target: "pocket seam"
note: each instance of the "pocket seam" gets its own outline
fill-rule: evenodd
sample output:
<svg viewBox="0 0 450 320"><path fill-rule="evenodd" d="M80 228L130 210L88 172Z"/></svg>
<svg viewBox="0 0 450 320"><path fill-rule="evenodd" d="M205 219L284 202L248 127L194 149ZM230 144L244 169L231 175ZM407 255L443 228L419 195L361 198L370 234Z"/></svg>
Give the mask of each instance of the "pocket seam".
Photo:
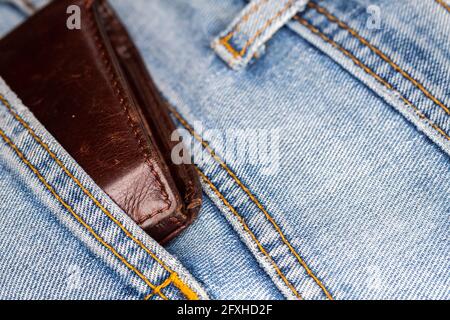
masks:
<svg viewBox="0 0 450 320"><path fill-rule="evenodd" d="M443 103L425 88L419 81L415 79L405 71L390 58L379 49L375 46L371 44L368 40L364 38L354 29L349 26L324 8L313 2L309 2L307 6L310 8L314 9L320 14L324 16L331 22L337 24L339 28L348 32L357 39L365 46L373 52L392 67L397 73L401 74L404 78L408 80L427 97L440 107L450 116L450 109Z"/></svg>
<svg viewBox="0 0 450 320"><path fill-rule="evenodd" d="M25 120L20 117L20 115L15 112L10 104L1 93L0 95L0 100L17 121L24 127L38 144L41 145L44 149L70 179L77 184L77 185L111 221L115 223L125 234L129 238L133 241L146 252L168 272L174 274L174 278L177 278L178 282L177 288L189 299L198 299L198 295L186 284L179 278L178 274L169 267L154 253L139 240L134 237L105 207L101 204L99 200L94 197L91 192L84 187L81 183L69 170L61 161L50 149L48 145L41 140ZM152 290L156 287L147 279L148 283ZM0 129L4 136L10 140ZM123 262L127 260L124 260L120 259Z"/></svg>
<svg viewBox="0 0 450 320"><path fill-rule="evenodd" d="M349 51L344 48L336 42L327 36L318 29L303 18L298 17L300 16L295 16L294 19L307 28L312 32L320 37L325 41L340 51L346 56L350 58L353 62L380 83L388 89L394 91L404 103L411 107L416 114L419 118L424 120L434 129L442 136L447 140L450 141L450 136L441 128L420 111L421 110L399 92L395 87L377 74L355 56Z"/></svg>
<svg viewBox="0 0 450 320"><path fill-rule="evenodd" d="M175 117L190 133L196 140L202 144L203 148L207 150L212 157L227 173L235 182L247 195L250 199L258 208L272 225L280 236L282 241L288 248L291 253L299 263L301 266L320 288L325 295L330 300L334 300L332 295L322 282L312 271L306 263L297 252L295 249L289 242L279 226L260 202L253 194L243 183L239 178L216 153L209 144L209 143L204 140L181 115L178 111L168 104L167 106L169 110ZM217 188L214 188L218 191L216 193L222 201L233 213L237 213L236 209L230 204ZM197 168L205 181L206 175ZM207 183L215 187L207 178ZM244 219L237 214L239 218L243 220ZM257 240L255 235L253 240ZM266 255L264 252L260 251Z"/></svg>

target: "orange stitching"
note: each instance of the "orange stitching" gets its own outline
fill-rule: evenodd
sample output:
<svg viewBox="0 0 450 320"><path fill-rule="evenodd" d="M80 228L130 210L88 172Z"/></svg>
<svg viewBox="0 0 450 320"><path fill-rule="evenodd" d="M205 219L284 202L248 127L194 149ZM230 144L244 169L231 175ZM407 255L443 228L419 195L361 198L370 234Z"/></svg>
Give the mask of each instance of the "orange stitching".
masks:
<svg viewBox="0 0 450 320"><path fill-rule="evenodd" d="M312 271L305 262L296 251L283 234L282 230L256 197L252 193L242 182L237 176L215 152L206 141L203 140L194 130L188 123L174 108L169 105L167 106L171 112L186 129L193 135L196 140L200 142L203 146L210 154L219 164L233 179L238 185L249 197L254 204L263 212L265 216L268 220L274 227L281 237L283 242L289 249L308 274L324 292L328 299L333 300L332 296L326 288L321 281Z"/></svg>
<svg viewBox="0 0 450 320"><path fill-rule="evenodd" d="M91 192L84 187L81 183L67 168L59 159L50 149L48 145L41 140L31 128L12 108L8 101L0 94L0 99L7 108L12 115L22 124L32 136L47 152L63 170L81 189L94 203L102 212L106 215L132 240L137 244L145 251L167 271L170 273L176 273L170 268L161 260L149 249L139 240L132 235L105 207L93 196ZM177 286L182 292L184 295L194 297L192 296L198 297L192 289L185 284L180 279L179 283L180 287Z"/></svg>
<svg viewBox="0 0 450 320"><path fill-rule="evenodd" d="M402 100L408 105L412 108L419 118L424 120L444 137L450 141L450 136L448 136L446 132L434 123L429 119L414 105L407 98L403 97L399 91L395 89L392 85L378 75L354 56L354 55L342 47L333 40L329 38L316 28L310 24L304 19L297 16L294 16L295 19L314 33L319 36L325 41L329 43L334 47L339 50L345 55L351 59L354 63L360 67L367 73L375 78L379 82L387 88L397 93Z"/></svg>
<svg viewBox="0 0 450 320"><path fill-rule="evenodd" d="M253 4L253 6L235 27L234 27L232 31L228 33L225 37L221 38L219 42L228 49L228 50L235 58L239 57L239 53L229 44L229 40L233 37L235 33L239 31L241 26L243 22L247 21L249 17L257 11L263 4L267 3L268 0L264 0L256 4Z"/></svg>
<svg viewBox="0 0 450 320"><path fill-rule="evenodd" d="M152 290L154 291L148 295L144 298L144 300L148 300L156 294L160 294L162 289L163 289L172 283L173 279L173 275L171 274L162 284Z"/></svg>
<svg viewBox="0 0 450 320"><path fill-rule="evenodd" d="M188 300L199 300L199 298L197 294L191 289L175 274L175 275L172 280L173 283L177 288L181 289L180 290L185 296Z"/></svg>
<svg viewBox="0 0 450 320"><path fill-rule="evenodd" d="M291 290L299 299L303 299L301 296L293 286L288 280L272 258L267 252L247 225L244 220L234 208L226 199L209 179L197 166L196 168L198 172L202 178L211 188L215 193L229 209L237 218L243 227L246 232L250 235L257 245L259 249L270 261L275 270L285 283Z"/></svg>
<svg viewBox="0 0 450 320"><path fill-rule="evenodd" d="M242 24L247 21L249 17L257 11L264 4L268 2L268 0L263 0L258 3L259 4L254 4L252 8L249 11L240 21L231 32L231 33L235 33L239 31Z"/></svg>
<svg viewBox="0 0 450 320"><path fill-rule="evenodd" d="M249 17L253 14L264 4L268 2L268 0L263 0L258 3L259 4L254 4L252 9L246 14L236 26L234 29L234 32L236 32L240 30L240 25L241 27L242 23L247 21Z"/></svg>
<svg viewBox="0 0 450 320"><path fill-rule="evenodd" d="M425 96L432 100L436 104L442 108L446 113L450 115L450 109L446 106L439 100L430 93L425 87L411 76L393 61L379 49L373 45L367 40L358 34L356 30L353 29L333 15L326 10L325 8L321 7L315 3L309 1L308 7L315 9L319 13L324 15L328 20L337 24L341 28L347 31L352 35L358 39L362 44L366 46L370 49L382 59L390 65L393 69L399 73L405 78L410 81L413 85L425 94Z"/></svg>
<svg viewBox="0 0 450 320"><path fill-rule="evenodd" d="M435 1L439 4L449 12L450 12L450 5L449 5L442 0L437 0Z"/></svg>
<svg viewBox="0 0 450 320"><path fill-rule="evenodd" d="M144 298L144 300L148 300L155 295L153 294L155 293L152 293L148 295Z"/></svg>
<svg viewBox="0 0 450 320"><path fill-rule="evenodd" d="M239 58L241 57L239 52L237 52L229 43L230 38L231 40L232 35L231 33L225 37L220 39L219 42L232 54L234 58Z"/></svg>
<svg viewBox="0 0 450 320"><path fill-rule="evenodd" d="M4 132L4 131L0 129L0 135L5 142L12 148L17 155L32 171L58 201L73 215L76 220L80 223L104 246L108 249L123 263L131 270L135 272L148 286L154 290L157 288L135 267L132 265L109 244L100 236L94 231L92 227L81 218L73 209L70 205L63 200L55 190L45 179L39 171L39 170L34 167L15 144L11 140ZM162 292L160 295L163 299L168 300Z"/></svg>
<svg viewBox="0 0 450 320"><path fill-rule="evenodd" d="M283 9L278 12L277 14L267 21L263 27L257 31L255 35L246 42L244 46L239 53L234 48L230 51L230 48L232 48L228 43L229 39L233 36L233 33L231 33L226 36L220 40L220 43L224 44L224 42L228 44L224 47L228 49L232 55L236 57L236 54L238 54L238 57L243 57L245 54L247 49L264 31L272 25L274 21L293 6L295 0L290 0Z"/></svg>

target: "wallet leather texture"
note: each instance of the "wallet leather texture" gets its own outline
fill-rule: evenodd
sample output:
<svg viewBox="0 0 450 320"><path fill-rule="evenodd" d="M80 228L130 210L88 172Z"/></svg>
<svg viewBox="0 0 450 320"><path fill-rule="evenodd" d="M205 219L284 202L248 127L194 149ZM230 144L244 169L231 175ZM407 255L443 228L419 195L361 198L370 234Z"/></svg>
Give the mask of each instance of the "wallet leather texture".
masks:
<svg viewBox="0 0 450 320"><path fill-rule="evenodd" d="M46 128L93 179L127 214L158 242L165 243L177 235L190 224L200 209L202 193L197 173L192 165L175 165L171 160L171 150L175 143L169 138L175 128L164 101L155 87L139 54L124 27L106 1L96 0L59 0L53 2L32 17L0 41L0 75L16 93ZM77 5L81 10L81 29L69 30L66 26L68 5Z"/></svg>

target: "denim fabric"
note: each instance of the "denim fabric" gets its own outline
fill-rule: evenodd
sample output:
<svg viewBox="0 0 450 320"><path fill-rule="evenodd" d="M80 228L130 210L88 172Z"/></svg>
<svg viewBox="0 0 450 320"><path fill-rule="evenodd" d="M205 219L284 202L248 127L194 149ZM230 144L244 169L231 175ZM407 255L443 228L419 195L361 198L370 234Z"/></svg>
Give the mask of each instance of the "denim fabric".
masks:
<svg viewBox="0 0 450 320"><path fill-rule="evenodd" d="M11 10L9 12L5 12L6 15L11 17L11 13L13 15L22 17L31 15L44 6L50 1L48 0L0 0L0 5L5 6L9 6ZM11 22L10 17L7 21ZM19 19L18 21L23 20Z"/></svg>
<svg viewBox="0 0 450 320"><path fill-rule="evenodd" d="M252 57L256 55L260 56L265 42L267 40L298 12L304 9L307 0L253 0L218 38L213 41L212 46L219 56L223 58L231 67L237 70L245 67Z"/></svg>
<svg viewBox="0 0 450 320"><path fill-rule="evenodd" d="M0 236L0 240L3 245L0 254L1 267L0 290L0 298L5 299L65 299L72 298L135 299L139 297L139 293L90 251L86 249L76 236L62 228L59 222L50 210L45 210L42 202L30 196L34 194L34 190L28 188L25 184L18 181L17 175L3 157L0 157L0 168L1 172L0 185L2 192L0 207L0 222L2 226Z"/></svg>
<svg viewBox="0 0 450 320"><path fill-rule="evenodd" d="M313 2L285 28L278 29L266 43L266 52L243 70L231 70L209 45L243 14L247 0L132 0L111 0L135 40L158 87L173 107L171 111L180 128L192 136L192 151L208 197L197 221L167 248L171 255L158 246L124 216L32 118L18 101L11 99L13 104L89 189L136 237L157 254L201 298L211 298L368 299L449 298L449 197L450 187L448 127L450 42L448 38L450 13L443 1L403 1L330 0ZM27 288L30 297L44 296L45 288L55 288L57 297L82 297L171 299L184 298L179 287L172 285L165 270L102 216L69 179L63 177L60 168L2 105L0 109L0 126L32 161L32 166L39 166L64 197L91 214L85 217L132 262L161 293L157 294L133 271L123 264L74 220L49 192L8 143L1 144L0 178L2 203L0 209L10 227L0 240L9 244L1 281L4 296L14 297L13 291ZM63 292L69 279L86 265L92 266L86 276L97 284L93 292ZM35 245L27 232L16 241L16 212L22 212L23 230L30 228L35 220L39 240ZM25 279L19 279L13 270L23 263L28 252L32 271L48 270L68 276L28 273L24 269ZM18 21L18 16L6 10L10 27ZM244 156L234 157L237 149L229 150L230 144L245 151ZM13 245L17 241L31 247L28 251L20 252L25 246ZM374 21L372 16L379 8L381 21ZM59 239L71 242L63 246L51 242ZM52 260L58 250L63 250L64 257ZM189 269L189 273L172 257L176 257ZM46 247L51 253L38 255ZM26 219L41 213L40 219ZM48 230L57 229L54 237Z"/></svg>
<svg viewBox="0 0 450 320"><path fill-rule="evenodd" d="M286 298L324 299L377 298L449 298L448 255L448 224L450 180L448 155L397 110L394 103L366 85L367 80L356 78L344 69L349 62L336 59L331 50L326 50L330 44L320 37L302 36L285 29L278 31L267 45L265 55L241 72L231 71L209 47L210 41L224 30L240 13L246 5L246 1L136 1L132 3L115 0L114 4L134 37L161 91L175 108L174 114L181 126L196 132L196 138L205 137L205 141L196 143L194 158L203 159L198 165L202 173L205 190ZM214 129L224 132L229 129L274 130L280 133L278 166L267 167L244 160L225 159L224 136L207 134ZM430 1L421 10L420 20L426 24L437 5ZM440 21L450 21L443 11L438 13ZM345 1L334 1L336 7L344 6ZM402 34L401 27L389 29ZM152 20L145 19L148 12L152 12ZM449 52L448 41L443 50ZM174 255L182 254L173 250Z"/></svg>
<svg viewBox="0 0 450 320"><path fill-rule="evenodd" d="M18 25L22 20L23 22L23 15L20 11L12 9L13 8L8 6L10 5L5 3L0 2L1 17L0 22L0 36L4 34L8 31L14 26Z"/></svg>
<svg viewBox="0 0 450 320"><path fill-rule="evenodd" d="M60 225L51 211L43 215L44 210L39 203L32 203L22 208L21 213L36 210L44 217L41 224L35 226L42 232L38 235L43 239L41 249L50 252L59 252L63 255L76 256L75 263L70 259L59 259L55 261L51 254L46 264L40 264L39 268L46 271L42 274L35 271L30 264L23 264L22 269L28 273L27 281L23 281L21 277L17 277L14 284L10 281L9 273L5 274L1 296L5 298L73 298L131 299L142 298L139 292L130 285L129 294L121 285L116 288L110 287L105 292L101 292L108 284L102 286L98 284L107 281L100 278L111 274L114 282L119 281L114 278L115 268L110 268L87 249L83 247L77 237ZM216 298L278 299L282 298L279 292L261 268L254 261L252 256L223 220L218 211L209 201L205 200L203 212L192 228L171 244L168 249L176 248L181 260L187 265L192 273L202 275L201 279L209 288L210 296ZM15 18L0 20L5 23L0 30L0 35L6 33L25 19L24 14L12 7L0 7L2 18L11 16ZM212 223L216 223L216 233L202 233L207 236L215 235L215 240L208 243L212 256L204 255L204 245L195 230L210 228ZM12 235L13 231L18 229L13 220L14 211L8 211L12 214L3 218L9 222L11 232L5 234L5 244L15 240ZM50 263L55 270L60 270L60 277L48 285L41 285L41 281L47 281L45 276L53 272L48 270ZM10 188L4 188L2 194L10 193L4 199L4 211L12 207L13 203L10 195L18 192L9 192ZM26 259L22 256L15 262L14 257L15 252L11 250L9 258L9 265L20 265ZM29 281L34 281L38 284L32 287L36 290L32 290L12 292L14 287L26 289L29 285ZM23 251L34 258L43 259L36 254L37 249ZM91 261L85 262L79 257L84 254L92 254ZM62 249L58 243L57 238L59 234L66 241ZM30 238L24 236L25 242L19 246L30 246ZM21 194L17 201L26 201L26 194ZM161 290L163 292L177 290L170 286ZM5 169L4 185L11 185L6 179L6 167ZM92 267L84 268L84 267L99 264L96 272ZM12 180L17 179L17 175L12 174L8 177ZM163 299L158 295L153 295L150 299ZM29 189L28 196L35 193L33 189ZM29 221L22 226L26 228L32 222ZM49 226L53 218L55 226ZM54 246L50 247L50 241L54 241ZM54 230L55 234L49 233L48 230ZM52 285L52 292L47 292ZM43 5L34 1L37 6ZM178 297L173 294L167 297ZM243 280L241 274L246 274ZM73 288L74 292L67 290ZM36 123L37 128L41 126ZM25 217L32 214L28 213Z"/></svg>
<svg viewBox="0 0 450 320"><path fill-rule="evenodd" d="M223 216L220 211L205 194L202 210L200 215L188 229L170 243L166 249L177 257L189 271L207 287L211 299L260 299L264 300L283 299L282 295L264 271L256 265L253 257Z"/></svg>
<svg viewBox="0 0 450 320"><path fill-rule="evenodd" d="M0 268L1 298L39 299L46 298L78 298L101 299L110 298L145 299L159 297L165 299L207 298L206 293L181 265L161 247L151 239L97 187L43 128L0 79L0 180L1 190L0 197L1 241Z"/></svg>
<svg viewBox="0 0 450 320"><path fill-rule="evenodd" d="M445 152L450 153L450 98L448 90L450 79L450 54L448 36L450 29L449 17L450 10L438 1L362 1L327 1L311 2L306 11L297 21L292 22L290 26L341 64L346 69L357 77L394 107L439 145ZM378 13L372 17L368 8L374 8ZM371 19L379 20L377 24L370 24Z"/></svg>

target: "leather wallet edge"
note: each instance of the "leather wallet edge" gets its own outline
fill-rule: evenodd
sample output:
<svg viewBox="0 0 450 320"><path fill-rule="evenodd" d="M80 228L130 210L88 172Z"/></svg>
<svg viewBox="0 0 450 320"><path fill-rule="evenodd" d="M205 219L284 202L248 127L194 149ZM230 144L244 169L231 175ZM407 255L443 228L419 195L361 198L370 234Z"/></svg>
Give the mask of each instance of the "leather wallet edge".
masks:
<svg viewBox="0 0 450 320"><path fill-rule="evenodd" d="M141 227L152 235L165 234L162 238L156 239L161 243L166 243L175 237L190 225L198 214L202 203L202 191L198 174L192 164L174 164L171 158L171 151L176 143L171 141L171 134L176 128L170 115L165 101L160 94L149 74L144 61L134 44L129 34L112 8L103 0L87 1L87 7L94 15L100 29L113 52L126 83L127 89L136 105L142 120L142 125L151 132L152 143L158 146L162 166L167 167L172 182L181 197L179 204L174 207L171 213L156 223L140 223ZM167 233L170 228L171 232Z"/></svg>

